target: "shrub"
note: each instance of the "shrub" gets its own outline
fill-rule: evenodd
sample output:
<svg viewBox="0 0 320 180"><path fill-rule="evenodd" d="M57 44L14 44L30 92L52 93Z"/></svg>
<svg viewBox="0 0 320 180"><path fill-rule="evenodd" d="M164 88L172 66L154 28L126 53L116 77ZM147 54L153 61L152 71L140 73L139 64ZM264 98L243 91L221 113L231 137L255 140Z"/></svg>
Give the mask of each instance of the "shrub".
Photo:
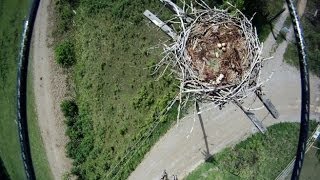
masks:
<svg viewBox="0 0 320 180"><path fill-rule="evenodd" d="M68 119L72 119L76 117L78 114L78 107L74 100L64 100L60 105L61 110L66 118Z"/></svg>
<svg viewBox="0 0 320 180"><path fill-rule="evenodd" d="M75 55L74 48L73 44L69 41L63 41L63 42L56 46L55 51L55 58L57 63L61 66L65 68L68 68L75 64L76 60L75 59Z"/></svg>

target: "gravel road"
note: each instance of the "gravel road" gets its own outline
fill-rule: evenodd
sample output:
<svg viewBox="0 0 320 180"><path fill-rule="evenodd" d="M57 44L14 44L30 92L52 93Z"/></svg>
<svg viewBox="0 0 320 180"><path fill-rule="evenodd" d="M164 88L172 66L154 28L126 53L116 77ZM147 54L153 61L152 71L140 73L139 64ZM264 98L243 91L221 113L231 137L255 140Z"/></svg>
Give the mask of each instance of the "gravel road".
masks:
<svg viewBox="0 0 320 180"><path fill-rule="evenodd" d="M217 109L210 110L202 114L204 129L208 144L206 145L201 126L198 119L195 120L192 112L179 122L179 126L175 126L168 131L154 146L134 172L130 175L129 179L133 180L148 179L160 179L162 173L165 168L170 178L173 174L177 175L180 180L204 161L207 153L211 155L216 153L226 147L231 146L244 139L249 135L257 131L256 129L246 116L239 108L232 104L229 104L221 110ZM276 107L280 114L280 118L275 121L265 108L255 111L256 116L267 126L281 122L296 122L300 121L300 72L295 68L290 66L283 62L283 56L288 43L284 42L278 45L271 34L264 43L263 57L273 56L273 59L268 60L264 66L262 76L266 78L272 75L271 79L266 83L263 89ZM319 92L320 82L318 77L310 76L311 90L311 118L319 120L320 114L320 90ZM253 96L248 98L245 103L245 106L259 109L263 105L258 99ZM289 14L287 10L279 17L275 27L281 28L286 18ZM305 8L298 8L303 10Z"/></svg>
<svg viewBox="0 0 320 180"><path fill-rule="evenodd" d="M69 171L72 167L71 160L66 157L65 150L65 146L69 139L65 135L65 128L64 119L60 109L60 103L66 93L66 76L60 68L56 66L53 57L53 51L48 45L52 40L50 37L52 24L49 24L49 20L51 8L50 0L41 0L34 28L32 60L33 60L34 86L34 91L36 99L36 107L40 129L46 152L51 170L55 179L62 179L63 174Z"/></svg>

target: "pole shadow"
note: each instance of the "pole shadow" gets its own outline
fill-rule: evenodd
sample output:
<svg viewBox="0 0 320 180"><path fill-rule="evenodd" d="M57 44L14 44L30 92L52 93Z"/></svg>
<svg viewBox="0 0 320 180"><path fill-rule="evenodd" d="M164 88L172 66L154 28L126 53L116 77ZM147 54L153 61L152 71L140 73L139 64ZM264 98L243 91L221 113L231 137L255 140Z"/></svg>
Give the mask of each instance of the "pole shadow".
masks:
<svg viewBox="0 0 320 180"><path fill-rule="evenodd" d="M200 111L199 106L197 100L196 102L196 109L198 117L201 127L203 134L203 138L205 142L205 145L206 149L201 152L204 155L205 159L206 160L211 157L209 149L208 141L204 126L201 114L199 113Z"/></svg>

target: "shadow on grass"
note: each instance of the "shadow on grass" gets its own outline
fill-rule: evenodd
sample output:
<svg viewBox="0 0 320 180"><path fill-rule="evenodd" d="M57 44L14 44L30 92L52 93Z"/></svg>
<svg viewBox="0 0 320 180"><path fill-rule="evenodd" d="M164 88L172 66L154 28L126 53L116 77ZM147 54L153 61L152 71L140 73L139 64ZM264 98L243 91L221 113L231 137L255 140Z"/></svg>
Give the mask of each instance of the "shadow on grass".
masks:
<svg viewBox="0 0 320 180"><path fill-rule="evenodd" d="M10 180L9 175L7 171L1 158L0 159L0 179L3 180L9 180L9 178Z"/></svg>

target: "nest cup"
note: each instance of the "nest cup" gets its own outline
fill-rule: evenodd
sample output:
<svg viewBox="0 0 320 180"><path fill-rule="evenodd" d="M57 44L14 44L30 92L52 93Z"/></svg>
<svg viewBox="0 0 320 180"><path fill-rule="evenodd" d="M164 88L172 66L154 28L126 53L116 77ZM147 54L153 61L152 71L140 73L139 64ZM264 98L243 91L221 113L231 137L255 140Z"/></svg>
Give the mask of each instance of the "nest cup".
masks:
<svg viewBox="0 0 320 180"><path fill-rule="evenodd" d="M220 86L240 83L245 71L249 68L249 61L247 61L246 56L248 51L246 45L244 34L239 27L230 22L216 25L206 21L199 21L192 27L191 32L188 38L186 49L191 60L192 69L196 72L199 80L209 83L215 86Z"/></svg>

